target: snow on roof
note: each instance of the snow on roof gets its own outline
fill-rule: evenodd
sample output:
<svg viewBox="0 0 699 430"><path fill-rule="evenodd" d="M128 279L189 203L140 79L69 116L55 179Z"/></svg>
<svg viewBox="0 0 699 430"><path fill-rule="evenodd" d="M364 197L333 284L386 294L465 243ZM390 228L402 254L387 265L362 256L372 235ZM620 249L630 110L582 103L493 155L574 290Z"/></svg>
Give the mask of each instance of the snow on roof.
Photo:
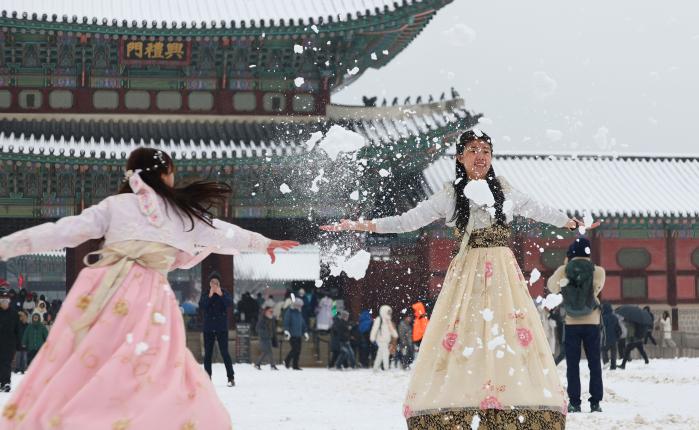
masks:
<svg viewBox="0 0 699 430"><path fill-rule="evenodd" d="M288 117L266 117L260 120L228 118L202 121L192 120L191 116L164 116L158 120L149 117L139 121L132 116L104 115L87 120L79 116L20 117L7 114L0 121L0 153L9 153L70 158L74 157L124 160L133 149L143 146L151 146L165 150L177 159L214 159L296 155L307 151L305 143L311 133L319 130L327 132L334 123L363 135L370 143L378 145L395 142L399 138L415 137L450 125L456 128L470 126L469 120L476 118L465 109L463 98L426 104L380 107L328 105L325 117L302 118Z"/></svg>
<svg viewBox="0 0 699 430"><path fill-rule="evenodd" d="M16 12L21 16L25 13L30 16L35 13L39 16L45 14L50 17L55 14L60 20L65 14L69 19L86 17L91 20L111 22L115 19L119 26L124 20L128 22L136 21L140 25L146 20L150 26L153 22L157 28L162 28L164 23L169 26L173 23L191 23L194 28L205 22L246 22L263 20L267 22L293 19L299 22L309 22L309 18L313 18L317 24L319 18L347 21L361 15L378 15L386 10L392 12L402 5L411 5L424 0L404 0L399 3L394 0L196 0L152 0L148 1L136 0L103 1L87 0L3 0L0 9L11 13Z"/></svg>
<svg viewBox="0 0 699 430"><path fill-rule="evenodd" d="M287 252L277 252L276 257L276 262L271 264L269 255L265 253L244 253L235 257L234 264L234 278L248 280L276 280L281 281L304 280L316 280L320 278L320 252L318 247L314 245L302 245Z"/></svg>
<svg viewBox="0 0 699 430"><path fill-rule="evenodd" d="M525 153L510 152L495 155L493 164L496 174L504 176L512 186L539 201L573 214L588 210L596 216L628 216L693 217L699 216L699 196L695 187L699 182L699 156L582 155L578 154L536 155ZM444 157L431 164L423 173L429 196L454 179L454 158Z"/></svg>

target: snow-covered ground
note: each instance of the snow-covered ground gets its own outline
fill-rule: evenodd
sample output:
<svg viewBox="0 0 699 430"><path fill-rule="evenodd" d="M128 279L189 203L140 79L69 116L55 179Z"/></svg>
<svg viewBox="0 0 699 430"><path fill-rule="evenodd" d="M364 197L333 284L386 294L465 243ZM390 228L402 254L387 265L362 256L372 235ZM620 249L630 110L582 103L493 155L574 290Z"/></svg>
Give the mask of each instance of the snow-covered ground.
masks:
<svg viewBox="0 0 699 430"><path fill-rule="evenodd" d="M248 365L236 365L236 387L228 388L225 384L225 371L222 365L214 365L214 381L221 398L229 410L236 430L276 429L281 430L359 430L369 429L392 430L405 429L401 406L409 377L408 373L396 370L374 374L371 370L333 371L322 369L306 369L302 371L282 370L273 373L267 366L261 372ZM592 414L586 411L587 394L583 392L583 413L569 415L567 430L622 429L699 429L699 359L676 359L672 360L653 360L647 367L640 359L628 363L626 370L604 371L605 398L602 404L604 413ZM581 366L584 387L588 379L585 362ZM561 380L565 382L565 367L562 363L559 369ZM1 393L0 406L4 405L10 395Z"/></svg>

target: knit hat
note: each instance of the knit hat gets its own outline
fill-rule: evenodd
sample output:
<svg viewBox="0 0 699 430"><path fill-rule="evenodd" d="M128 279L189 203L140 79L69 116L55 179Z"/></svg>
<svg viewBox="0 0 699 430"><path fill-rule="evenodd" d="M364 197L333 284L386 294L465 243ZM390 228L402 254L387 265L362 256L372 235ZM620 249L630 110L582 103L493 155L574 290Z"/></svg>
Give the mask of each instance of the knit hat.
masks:
<svg viewBox="0 0 699 430"><path fill-rule="evenodd" d="M585 257L589 258L591 255L591 246L590 242L587 238L583 237L578 237L569 247L566 254L569 260L576 257Z"/></svg>

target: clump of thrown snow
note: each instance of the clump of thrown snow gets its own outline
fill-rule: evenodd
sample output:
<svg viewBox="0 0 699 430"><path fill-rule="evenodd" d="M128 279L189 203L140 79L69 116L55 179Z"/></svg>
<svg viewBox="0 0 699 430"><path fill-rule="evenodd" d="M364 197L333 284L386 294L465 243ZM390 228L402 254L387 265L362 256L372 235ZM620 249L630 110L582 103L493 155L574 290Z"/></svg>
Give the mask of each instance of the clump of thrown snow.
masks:
<svg viewBox="0 0 699 430"><path fill-rule="evenodd" d="M371 254L364 250L360 250L353 256L346 260L344 256L337 256L336 260L330 264L331 276L340 276L342 272L345 272L347 276L356 280L364 278L370 262Z"/></svg>
<svg viewBox="0 0 699 430"><path fill-rule="evenodd" d="M486 181L484 180L476 180L468 182L464 189L464 195L475 203L482 206L493 206L495 202L494 197Z"/></svg>
<svg viewBox="0 0 699 430"><path fill-rule="evenodd" d="M365 137L355 132L346 129L338 125L333 125L320 142L319 147L322 150L334 161L336 160L340 153L350 154L351 153L355 153L366 145ZM306 143L309 146L310 141ZM315 134L311 137L314 138Z"/></svg>
<svg viewBox="0 0 699 430"><path fill-rule="evenodd" d="M531 273L529 283L530 286L537 282L541 277L541 274L539 270L535 268L531 271Z"/></svg>
<svg viewBox="0 0 699 430"><path fill-rule="evenodd" d="M286 194L291 192L291 190L289 186L285 183L284 183L280 185L279 189L282 194Z"/></svg>
<svg viewBox="0 0 699 430"><path fill-rule="evenodd" d="M543 306L549 310L553 309L558 306L562 303L563 299L561 294L548 294L544 300L543 301Z"/></svg>

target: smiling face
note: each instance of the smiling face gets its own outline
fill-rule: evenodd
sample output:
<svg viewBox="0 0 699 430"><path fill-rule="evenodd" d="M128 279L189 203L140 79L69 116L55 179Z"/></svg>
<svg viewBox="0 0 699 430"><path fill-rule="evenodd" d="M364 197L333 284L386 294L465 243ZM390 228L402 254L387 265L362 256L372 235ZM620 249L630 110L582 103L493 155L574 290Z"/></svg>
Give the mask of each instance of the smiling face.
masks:
<svg viewBox="0 0 699 430"><path fill-rule="evenodd" d="M484 179L491 166L492 158L492 148L488 143L482 140L473 140L465 146L464 151L456 156L458 162L464 166L470 180Z"/></svg>

